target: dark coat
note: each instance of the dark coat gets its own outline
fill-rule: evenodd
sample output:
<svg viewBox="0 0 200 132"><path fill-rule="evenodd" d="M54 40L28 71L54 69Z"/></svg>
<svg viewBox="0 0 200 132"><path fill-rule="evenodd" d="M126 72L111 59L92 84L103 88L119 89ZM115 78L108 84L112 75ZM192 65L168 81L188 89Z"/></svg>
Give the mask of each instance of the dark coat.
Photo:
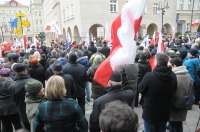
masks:
<svg viewBox="0 0 200 132"><path fill-rule="evenodd" d="M65 82L65 86L67 91L67 98L72 98L72 97L75 93L76 89L74 80L72 76L68 74L59 74L57 75L62 76Z"/></svg>
<svg viewBox="0 0 200 132"><path fill-rule="evenodd" d="M83 52L83 56L88 56L88 58L89 60L92 55L92 52L87 49L84 49Z"/></svg>
<svg viewBox="0 0 200 132"><path fill-rule="evenodd" d="M77 62L82 65L84 66L86 71L89 69L90 65L89 61L87 57L88 56L86 56L78 58Z"/></svg>
<svg viewBox="0 0 200 132"><path fill-rule="evenodd" d="M143 114L142 116L144 120L150 123L165 123L170 120L169 119L170 115L170 111L172 107L172 103L173 95L174 94L177 87L177 80L176 76L172 71L170 67L164 66L156 66L156 67L153 72L150 72L146 74L141 82L138 87L139 92L144 95Z"/></svg>
<svg viewBox="0 0 200 132"><path fill-rule="evenodd" d="M88 50L92 52L92 54L96 53L97 52L97 48L93 45L90 45L88 48Z"/></svg>
<svg viewBox="0 0 200 132"><path fill-rule="evenodd" d="M47 60L45 59L41 59L39 62L43 67L46 72L46 64Z"/></svg>
<svg viewBox="0 0 200 132"><path fill-rule="evenodd" d="M95 100L94 104L93 105L93 110L90 116L90 132L100 132L99 123L99 118L101 111L105 108L105 104L106 104L113 101L118 100L119 100L126 103L131 107L134 99L134 94L131 88L130 89L126 89L120 85L118 86L106 88L107 92L106 94L102 96Z"/></svg>
<svg viewBox="0 0 200 132"><path fill-rule="evenodd" d="M26 110L25 95L26 91L25 90L25 84L30 81L31 81L33 80L29 77L31 76L25 75L17 75L13 83L9 86L9 90L11 98L16 105L21 119L23 123L29 123L28 118L27 120Z"/></svg>
<svg viewBox="0 0 200 132"><path fill-rule="evenodd" d="M44 87L45 85L45 72L44 68L40 65L39 64L37 65L31 65L31 69L30 67L28 70L30 77L32 77L32 78L37 80L41 82L43 85Z"/></svg>
<svg viewBox="0 0 200 132"><path fill-rule="evenodd" d="M141 82L144 76L147 72L151 72L151 67L148 61L139 61L138 64L139 71L138 72L138 84Z"/></svg>
<svg viewBox="0 0 200 132"><path fill-rule="evenodd" d="M11 78L5 77L0 77L0 116L5 116L14 114L18 113L17 110L17 108L14 102L12 102L8 88L13 81Z"/></svg>
<svg viewBox="0 0 200 132"><path fill-rule="evenodd" d="M110 47L106 46L108 45L103 45L105 46L102 46L102 54L104 54L106 58L110 55Z"/></svg>
<svg viewBox="0 0 200 132"><path fill-rule="evenodd" d="M95 100L99 97L105 94L106 92L105 93L105 88L103 87L95 81L93 79L96 71L98 67L95 67L94 65L90 67L87 72L87 76L90 82L91 80L92 84L92 98Z"/></svg>
<svg viewBox="0 0 200 132"><path fill-rule="evenodd" d="M64 74L69 74L73 77L75 84L76 88L76 92L74 96L74 98L84 97L85 95L85 83L87 80L87 75L85 69L85 67L80 64L76 63L75 63L69 62L71 63L68 63L64 66L63 71Z"/></svg>

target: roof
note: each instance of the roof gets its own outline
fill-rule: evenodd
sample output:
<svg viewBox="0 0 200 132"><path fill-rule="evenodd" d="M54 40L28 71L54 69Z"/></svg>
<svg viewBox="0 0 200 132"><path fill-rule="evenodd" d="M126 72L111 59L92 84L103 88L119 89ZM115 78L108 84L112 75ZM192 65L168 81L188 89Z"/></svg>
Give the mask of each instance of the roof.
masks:
<svg viewBox="0 0 200 132"><path fill-rule="evenodd" d="M12 2L16 3L16 7L27 7L27 6L22 4L15 0L11 0L3 4L0 4L0 6L7 7L14 7L12 6L11 5Z"/></svg>

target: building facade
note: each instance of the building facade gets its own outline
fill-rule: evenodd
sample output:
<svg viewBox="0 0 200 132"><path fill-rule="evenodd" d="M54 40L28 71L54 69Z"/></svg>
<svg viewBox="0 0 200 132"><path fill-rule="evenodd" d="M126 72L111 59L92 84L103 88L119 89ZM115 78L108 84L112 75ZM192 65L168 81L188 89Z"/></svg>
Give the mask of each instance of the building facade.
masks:
<svg viewBox="0 0 200 132"><path fill-rule="evenodd" d="M187 31L190 31L190 29L193 34L196 34L197 31L196 31L198 27L191 27L191 22L192 24L195 20L200 19L200 0L177 0L177 31L183 33ZM192 10L193 12L193 17L192 14ZM193 5L194 2L194 7Z"/></svg>
<svg viewBox="0 0 200 132"><path fill-rule="evenodd" d="M10 41L12 37L17 37L16 35L11 32L13 30L10 25L9 23L12 19L16 18L16 13L17 13L21 12L26 14L26 17L21 19L28 20L29 20L30 23L32 23L31 18L31 14L29 12L29 7L20 3L15 0L10 0L10 1L0 5L0 18L1 32L2 30L0 37L1 35L0 42L5 41ZM27 28L23 28L23 31L27 36L30 41L32 38L32 34L33 34L31 30L31 26Z"/></svg>
<svg viewBox="0 0 200 132"><path fill-rule="evenodd" d="M61 39L65 39L70 37L71 39L79 42L85 40L87 35L92 36L96 39L103 39L104 36L98 36L97 31L99 26L105 28L107 22L110 28L114 19L119 15L121 11L123 6L129 1L127 0L70 0L43 0L44 15L45 23L46 24L51 21L55 21L62 31L63 35L62 35ZM142 22L140 26L139 33L141 35L150 34L148 35L153 35L154 31L161 31L162 23L162 13L159 9L159 1L153 0L148 0L147 6L145 12ZM165 15L163 15L163 27L165 34L169 34L173 33L176 27L176 8L177 6L174 0L167 0L170 9L165 9ZM47 35L51 36L51 33L47 33ZM161 1L163 4L164 5L164 1Z"/></svg>
<svg viewBox="0 0 200 132"><path fill-rule="evenodd" d="M30 13L32 17L31 16L32 22L31 26L32 24L31 30L33 31L33 35L36 36L41 32L44 32L45 30L45 28L44 23L45 25L44 18L43 7L42 0L32 0L31 2L30 0L30 5L29 7Z"/></svg>

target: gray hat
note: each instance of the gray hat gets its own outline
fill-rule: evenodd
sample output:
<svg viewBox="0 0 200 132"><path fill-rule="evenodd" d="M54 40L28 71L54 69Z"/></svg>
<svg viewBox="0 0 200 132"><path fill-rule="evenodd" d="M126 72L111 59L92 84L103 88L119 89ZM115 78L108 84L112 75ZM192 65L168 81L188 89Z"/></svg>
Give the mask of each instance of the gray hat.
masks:
<svg viewBox="0 0 200 132"><path fill-rule="evenodd" d="M63 73L63 68L61 62L57 60L58 61L56 61L53 63L51 68L53 72L59 73Z"/></svg>
<svg viewBox="0 0 200 132"><path fill-rule="evenodd" d="M33 80L28 82L25 84L25 89L29 94L34 95L35 95L35 96L39 93L43 86L41 82L37 80Z"/></svg>

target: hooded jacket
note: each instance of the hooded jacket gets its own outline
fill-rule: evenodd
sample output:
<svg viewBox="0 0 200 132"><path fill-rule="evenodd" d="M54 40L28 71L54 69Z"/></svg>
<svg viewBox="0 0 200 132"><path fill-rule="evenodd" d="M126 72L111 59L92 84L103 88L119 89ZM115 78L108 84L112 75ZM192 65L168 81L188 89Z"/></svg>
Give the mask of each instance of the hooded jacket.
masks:
<svg viewBox="0 0 200 132"><path fill-rule="evenodd" d="M58 61L60 61L62 65L65 65L68 61L65 57L62 57L58 58Z"/></svg>
<svg viewBox="0 0 200 132"><path fill-rule="evenodd" d="M172 102L173 96L177 87L177 79L175 73L173 73L170 67L164 66L156 66L156 67L153 72L150 72L146 74L145 75L138 87L139 92L144 95L143 114L142 116L144 120L150 123L165 123L169 120L171 107L172 107Z"/></svg>

